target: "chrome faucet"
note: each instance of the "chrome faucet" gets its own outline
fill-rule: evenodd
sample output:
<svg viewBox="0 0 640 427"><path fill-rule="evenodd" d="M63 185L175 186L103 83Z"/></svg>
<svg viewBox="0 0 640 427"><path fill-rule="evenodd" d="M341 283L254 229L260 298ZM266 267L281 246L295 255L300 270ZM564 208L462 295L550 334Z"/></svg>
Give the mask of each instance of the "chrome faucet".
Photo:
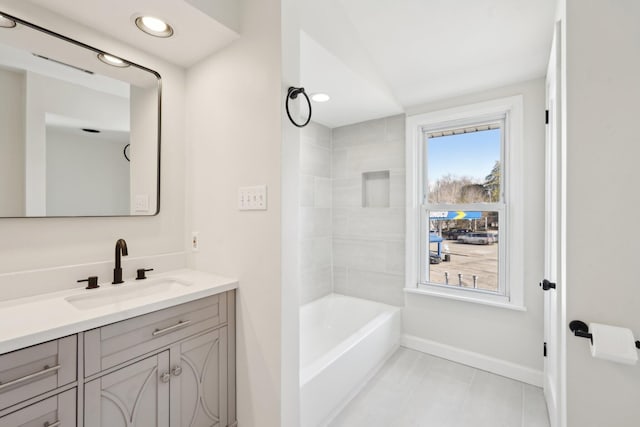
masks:
<svg viewBox="0 0 640 427"><path fill-rule="evenodd" d="M121 260L121 256L128 256L128 251L126 241L123 239L118 239L115 246L115 259L114 278L112 284L118 284L123 283L122 276Z"/></svg>

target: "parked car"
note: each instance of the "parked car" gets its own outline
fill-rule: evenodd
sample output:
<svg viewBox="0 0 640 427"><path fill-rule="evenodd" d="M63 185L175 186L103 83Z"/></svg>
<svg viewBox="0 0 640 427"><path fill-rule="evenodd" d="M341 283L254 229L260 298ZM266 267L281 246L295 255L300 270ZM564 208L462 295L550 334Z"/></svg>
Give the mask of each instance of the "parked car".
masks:
<svg viewBox="0 0 640 427"><path fill-rule="evenodd" d="M469 244L492 244L496 242L494 235L494 233L484 232L471 232L473 233L468 233L459 237L458 240L459 242Z"/></svg>
<svg viewBox="0 0 640 427"><path fill-rule="evenodd" d="M461 236L471 232L473 231L469 229L449 229L451 230L446 230L442 232L442 233L443 238L450 240L456 240Z"/></svg>

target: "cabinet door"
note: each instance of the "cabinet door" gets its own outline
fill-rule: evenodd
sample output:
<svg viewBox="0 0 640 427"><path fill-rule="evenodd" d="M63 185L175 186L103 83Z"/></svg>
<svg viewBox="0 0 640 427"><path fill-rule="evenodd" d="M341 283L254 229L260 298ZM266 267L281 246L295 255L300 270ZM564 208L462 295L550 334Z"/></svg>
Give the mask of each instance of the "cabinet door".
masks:
<svg viewBox="0 0 640 427"><path fill-rule="evenodd" d="M74 388L67 391L43 400L0 418L0 427L40 427L45 426L76 427L76 389Z"/></svg>
<svg viewBox="0 0 640 427"><path fill-rule="evenodd" d="M142 360L87 383L85 387L85 427L169 427L169 352L167 351Z"/></svg>
<svg viewBox="0 0 640 427"><path fill-rule="evenodd" d="M227 339L228 327L221 328L179 343L172 349L171 360L171 427L227 427Z"/></svg>

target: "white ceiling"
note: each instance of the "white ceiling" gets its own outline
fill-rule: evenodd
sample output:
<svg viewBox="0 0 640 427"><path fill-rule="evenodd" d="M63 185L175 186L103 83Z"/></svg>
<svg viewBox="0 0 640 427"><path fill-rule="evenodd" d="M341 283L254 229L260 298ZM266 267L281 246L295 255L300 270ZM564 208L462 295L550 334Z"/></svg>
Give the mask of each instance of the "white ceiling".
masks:
<svg viewBox="0 0 640 427"><path fill-rule="evenodd" d="M218 20L193 5L201 3L193 0L54 0L22 0L83 24L116 39L150 53L171 63L184 67L189 67L220 49L239 37L238 33ZM144 14L154 16L165 20L174 27L174 35L169 38L159 38L147 35L139 30L134 23L136 17Z"/></svg>
<svg viewBox="0 0 640 427"><path fill-rule="evenodd" d="M374 117L384 117L402 113L403 109L383 88L364 79L360 75L308 35L302 31L301 36L301 71L305 88L308 93L321 92L330 94L331 98L330 102L320 103L313 103L313 120L331 127L335 127L357 122L365 121Z"/></svg>
<svg viewBox="0 0 640 427"><path fill-rule="evenodd" d="M436 100L497 87L544 76L553 29L556 0L299 0L301 15L301 80L308 93L326 91L333 99L326 104L314 104L314 120L331 127L397 114L411 107ZM208 1L202 0L54 0L21 0L76 21L173 63L187 68L238 38L237 22L214 16ZM133 24L133 18L141 12L168 19L175 28L175 35L168 39L153 38L139 31ZM240 4L236 0L216 3L216 8L231 10Z"/></svg>
<svg viewBox="0 0 640 427"><path fill-rule="evenodd" d="M5 68L13 70L28 70L35 73L89 88L98 91L107 93L124 98L130 98L129 84L121 80L115 79L102 74L94 74L90 75L86 73L70 67L34 56L29 50L20 49L1 43L6 40L0 39L0 68ZM82 62L74 62L75 65Z"/></svg>
<svg viewBox="0 0 640 427"><path fill-rule="evenodd" d="M556 0L323 0L302 0L302 29L314 43L301 39L301 70L302 82L308 92L327 91L333 99L324 105L314 104L314 120L332 127L388 115L392 104L404 109L436 100L498 87L543 76L546 69L553 30ZM319 54L323 47L327 52ZM379 101L373 99L377 94Z"/></svg>

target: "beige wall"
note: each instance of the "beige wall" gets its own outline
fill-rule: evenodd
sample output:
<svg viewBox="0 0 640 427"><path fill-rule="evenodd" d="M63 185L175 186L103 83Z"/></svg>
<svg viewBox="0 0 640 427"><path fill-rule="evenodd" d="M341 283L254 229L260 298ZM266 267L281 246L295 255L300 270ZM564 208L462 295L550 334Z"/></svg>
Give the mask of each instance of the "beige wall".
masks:
<svg viewBox="0 0 640 427"><path fill-rule="evenodd" d="M158 122L153 108L157 103L157 90L153 87L132 87L130 93L130 134L129 138L131 143L129 151L130 178L130 214L135 215L148 215L154 213L158 202L156 188L157 184L155 171L158 161L156 145L158 131L154 131L154 123ZM140 196L148 196L149 210L136 210L136 197Z"/></svg>
<svg viewBox="0 0 640 427"><path fill-rule="evenodd" d="M640 4L637 0L566 0L565 34L566 124L566 321L578 320L616 325L632 329L636 337L640 336L640 293L638 288L637 269L639 232L633 214L640 206L638 167L640 148L637 124L640 113L640 83L640 34L638 24ZM640 371L639 366L627 366L591 358L588 341L568 334L567 339L567 416L569 427L636 426L640 423Z"/></svg>
<svg viewBox="0 0 640 427"><path fill-rule="evenodd" d="M524 233L524 301L527 311L523 312L424 295L406 294L403 322L406 334L454 347L458 349L491 357L540 372L540 382L543 363L542 355L543 337L543 296L537 284L541 279L543 272L544 204L544 159L545 127L544 123L545 99L544 79L540 79L472 95L455 98L411 109L407 112L408 116L515 95L522 94L524 99L524 165L523 176L524 222L526 226Z"/></svg>
<svg viewBox="0 0 640 427"><path fill-rule="evenodd" d="M127 135L89 134L77 129L52 126L46 126L46 211L48 215L63 216L72 214L99 215L106 212L117 215L128 215L130 211L129 204L130 180L129 163L123 155L123 148L128 142Z"/></svg>
<svg viewBox="0 0 640 427"><path fill-rule="evenodd" d="M23 216L25 212L25 153L24 144L25 122L25 76L23 72L0 68L0 119L0 128L3 134L0 138L0 217L12 216L17 217Z"/></svg>
<svg viewBox="0 0 640 427"><path fill-rule="evenodd" d="M239 278L240 284L237 299L237 396L238 421L241 426L280 426L281 358L281 180L282 133L281 128L281 69L280 2L276 0L246 0L244 4L242 19L243 34L237 41L190 69L187 74L187 125L186 140L190 156L188 160L188 213L187 231L200 231L200 250L190 257L190 267ZM268 211L239 211L237 207L238 187L265 183L268 188Z"/></svg>
<svg viewBox="0 0 640 427"><path fill-rule="evenodd" d="M280 396L281 418L280 427L299 427L300 423L299 351L300 333L299 311L300 291L300 176L301 129L291 124L286 114L282 110L280 115L282 130L282 210L281 215L282 255L281 264L282 268L281 325L282 336L281 345L281 391ZM300 87L300 31L299 18L301 3L297 0L281 0L281 42L282 50L281 99L285 99L289 86ZM291 103L295 113L295 105Z"/></svg>
<svg viewBox="0 0 640 427"><path fill-rule="evenodd" d="M129 128L129 102L127 98L107 93L31 71L26 71L26 80L25 167L25 196L27 216L43 216L88 215L107 214L118 215L129 214L128 201L124 206L120 203L115 203L113 208L109 208L108 202L97 204L90 201L85 209L81 207L83 196L78 196L77 200L65 207L58 194L54 203L48 201L51 174L47 169L48 154L47 145L47 134L49 130L47 123L49 114L80 120L102 129L114 129L125 130ZM97 193L104 191L106 184L96 185ZM128 189L123 196L128 200L129 194ZM153 147L157 152L157 139ZM93 107L100 104L104 109ZM87 181L93 178L87 177Z"/></svg>

